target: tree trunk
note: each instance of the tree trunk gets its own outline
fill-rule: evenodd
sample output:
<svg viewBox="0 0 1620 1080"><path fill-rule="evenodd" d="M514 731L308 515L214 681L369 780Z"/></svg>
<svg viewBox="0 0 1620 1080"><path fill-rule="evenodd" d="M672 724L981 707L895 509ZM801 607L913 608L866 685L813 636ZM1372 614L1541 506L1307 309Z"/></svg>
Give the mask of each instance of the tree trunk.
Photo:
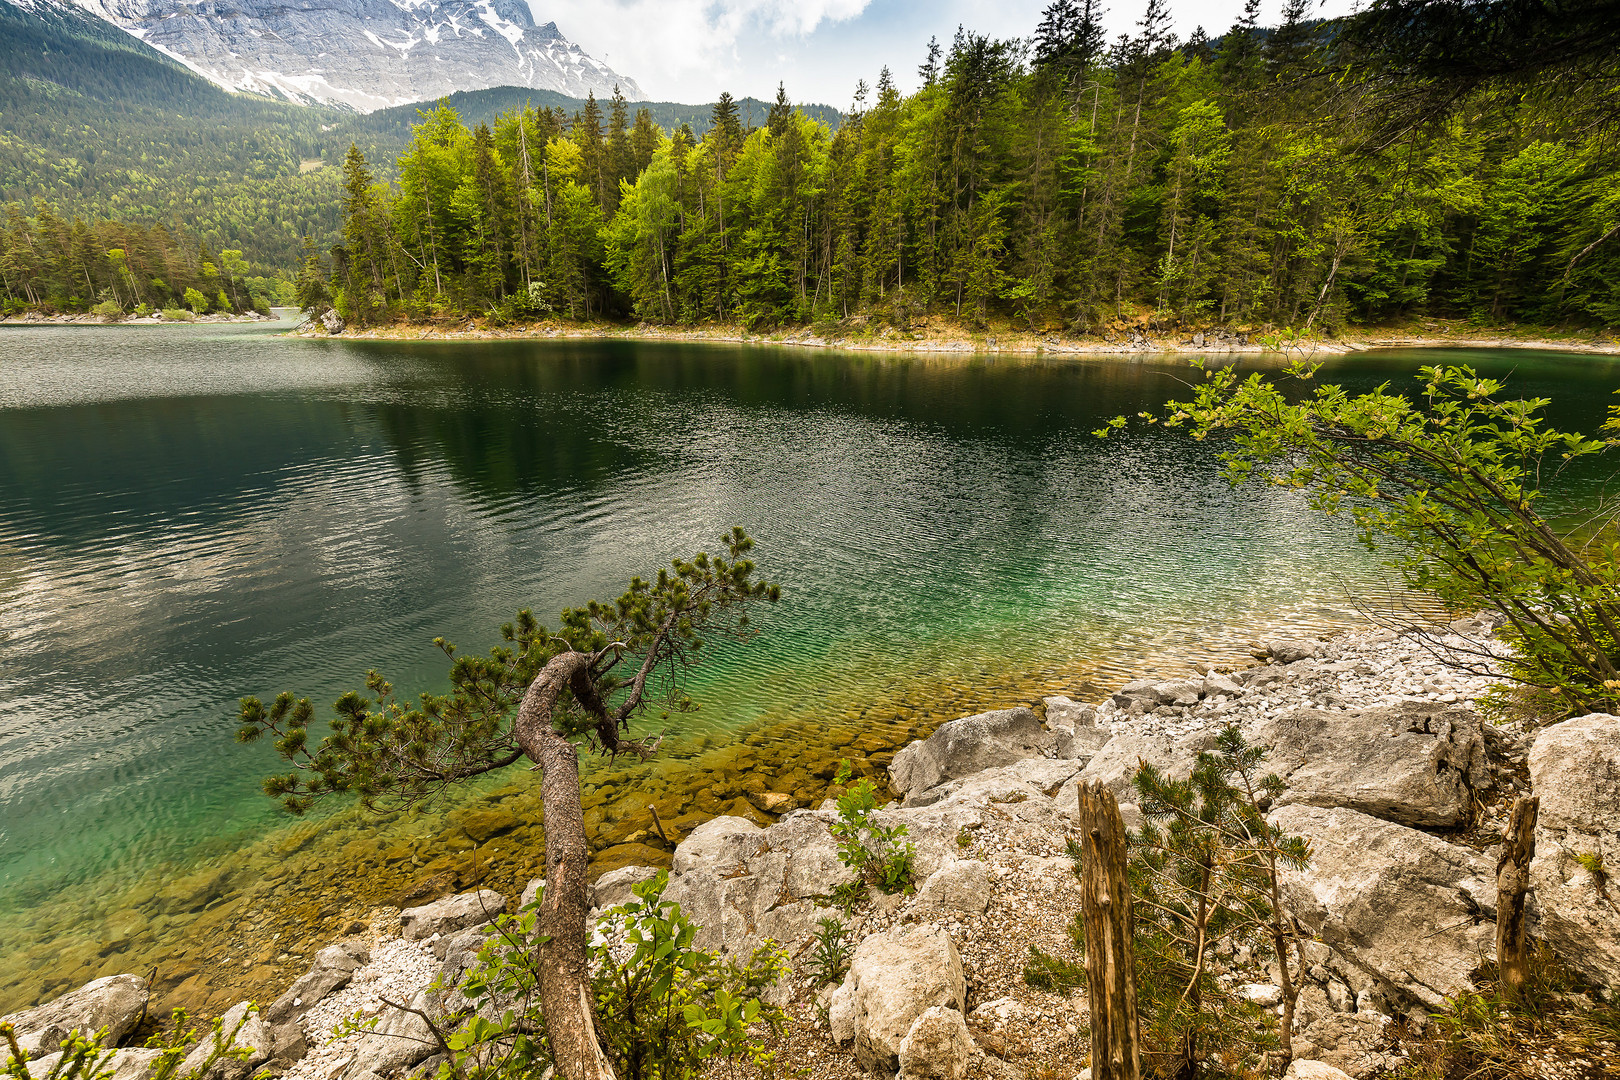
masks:
<svg viewBox="0 0 1620 1080"><path fill-rule="evenodd" d="M587 884L588 854L581 802L577 748L552 729L552 714L561 691L592 662L589 653L565 652L550 660L526 690L515 727L516 739L528 757L541 767L546 879L536 930L545 939L535 952L541 1006L558 1076L571 1080L616 1080L615 1071L603 1052L597 1035L587 953L588 914Z"/></svg>
<svg viewBox="0 0 1620 1080"><path fill-rule="evenodd" d="M1511 810L1497 867L1497 926L1496 944L1499 988L1509 1001L1518 999L1528 979L1528 956L1526 932L1525 900L1529 887L1529 867L1535 853L1535 827L1540 799L1532 796L1516 798Z"/></svg>
<svg viewBox="0 0 1620 1080"><path fill-rule="evenodd" d="M1132 904L1126 869L1125 831L1114 794L1097 781L1080 786L1078 798L1082 849L1082 901L1086 940L1086 961L1092 1043L1092 1080L1140 1080L1139 1034L1132 934Z"/></svg>

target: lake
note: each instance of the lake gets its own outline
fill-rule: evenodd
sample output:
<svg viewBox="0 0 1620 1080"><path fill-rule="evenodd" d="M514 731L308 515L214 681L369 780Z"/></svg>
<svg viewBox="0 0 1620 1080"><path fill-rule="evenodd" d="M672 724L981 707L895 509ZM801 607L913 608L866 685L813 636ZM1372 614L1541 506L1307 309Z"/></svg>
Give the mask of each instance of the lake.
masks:
<svg viewBox="0 0 1620 1080"><path fill-rule="evenodd" d="M621 861L658 844L627 809L626 792L650 791L690 819L740 796L724 785L752 768L811 799L829 754L878 771L897 745L958 714L1110 686L1138 670L1235 659L1262 630L1331 628L1355 622L1357 603L1389 595L1394 585L1340 522L1322 522L1287 492L1227 489L1212 448L1159 430L1099 442L1090 433L1107 417L1154 407L1183 390L1186 365L1172 360L890 356L785 348L588 340L403 344L280 338L283 326L0 327L0 1013L99 974L157 966L174 1002L223 1005L298 968L302 949L419 877L443 871L507 886L538 865L532 837L466 814L528 807L527 774L493 778L456 802L367 823L345 808L292 825L258 791L274 755L234 741L236 700L290 689L324 706L378 668L407 696L446 685L435 635L482 652L520 607L546 618L744 527L757 539L756 563L784 594L745 643L717 642L689 685L702 710L670 720L666 761L594 766L601 859ZM1420 364L1460 360L1512 377L1515 391L1554 397L1557 422L1593 429L1616 382L1610 360L1568 354L1390 349L1332 359L1324 376L1362 386L1407 382ZM241 960L230 978L203 970L206 949ZM1596 475L1569 481L1575 504L1591 498ZM324 882L320 904L298 899L310 880Z"/></svg>

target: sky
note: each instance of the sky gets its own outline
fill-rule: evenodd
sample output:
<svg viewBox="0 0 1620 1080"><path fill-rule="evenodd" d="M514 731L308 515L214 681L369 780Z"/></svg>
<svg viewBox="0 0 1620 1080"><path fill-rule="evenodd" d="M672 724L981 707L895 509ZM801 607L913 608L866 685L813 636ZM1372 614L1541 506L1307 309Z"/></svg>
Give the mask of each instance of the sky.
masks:
<svg viewBox="0 0 1620 1080"><path fill-rule="evenodd" d="M555 21L563 34L618 72L637 80L648 99L692 103L712 102L722 90L769 100L781 81L793 101L849 108L858 78L873 83L886 63L902 91L913 91L931 34L947 47L958 24L996 38L1030 37L1048 0L572 0L528 0L538 22ZM1198 24L1214 37L1236 21L1244 0L1170 0L1176 31L1184 40ZM1104 0L1113 4L1103 18L1110 37L1133 30L1146 0ZM1348 14L1355 0L1316 0L1319 18ZM1263 0L1262 23L1279 22L1283 0Z"/></svg>

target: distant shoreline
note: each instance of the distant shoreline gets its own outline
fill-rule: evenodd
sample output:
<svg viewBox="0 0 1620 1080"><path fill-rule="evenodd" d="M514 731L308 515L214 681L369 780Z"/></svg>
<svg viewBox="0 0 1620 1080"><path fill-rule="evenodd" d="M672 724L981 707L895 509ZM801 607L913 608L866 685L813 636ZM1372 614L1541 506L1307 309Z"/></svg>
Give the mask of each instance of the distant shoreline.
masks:
<svg viewBox="0 0 1620 1080"><path fill-rule="evenodd" d="M1588 338L1446 331L1422 334L1376 329L1360 330L1339 338L1290 341L1258 334L1226 333L1207 339L1204 333L1155 338L1139 334L1125 339L1072 339L1018 331L968 335L948 331L902 336L893 332L856 336L822 335L809 328L752 334L740 326L676 327L545 322L495 329L470 320L459 328L419 325L394 325L328 334L312 319L287 332L286 336L346 340L433 341L582 339L779 346L898 355L1018 356L1285 355L1307 357L1340 355L1380 348L1509 348L1620 356L1620 341L1595 336Z"/></svg>
<svg viewBox="0 0 1620 1080"><path fill-rule="evenodd" d="M266 323L279 321L276 316L266 316L255 313L211 314L200 315L190 319L166 319L157 315L114 318L82 313L47 315L36 312L30 312L20 316L0 317L0 325L33 326L87 325L100 326L136 326L252 323Z"/></svg>

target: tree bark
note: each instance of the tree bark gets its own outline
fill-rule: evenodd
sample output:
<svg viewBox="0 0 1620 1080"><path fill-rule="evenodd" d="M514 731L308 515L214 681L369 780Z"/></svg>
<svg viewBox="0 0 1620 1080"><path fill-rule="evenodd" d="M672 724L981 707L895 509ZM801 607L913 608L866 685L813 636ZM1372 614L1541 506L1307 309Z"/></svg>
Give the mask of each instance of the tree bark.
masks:
<svg viewBox="0 0 1620 1080"><path fill-rule="evenodd" d="M1529 886L1529 867L1535 853L1535 828L1540 798L1531 796L1516 799L1511 809L1497 866L1497 898L1496 945L1499 989L1508 1000L1513 1001L1519 998L1528 979L1528 957L1525 908L1525 901Z"/></svg>
<svg viewBox="0 0 1620 1080"><path fill-rule="evenodd" d="M1086 962L1092 1042L1092 1080L1140 1080L1139 1033L1132 933L1132 903L1126 868L1125 830L1114 794L1098 781L1081 785L1078 797L1082 852L1082 902L1086 939Z"/></svg>
<svg viewBox="0 0 1620 1080"><path fill-rule="evenodd" d="M538 917L538 933L544 938L536 950L537 979L545 1024L557 1073L568 1080L618 1080L597 1036L587 950L589 906L587 896L588 851L581 802L577 748L552 729L552 715L562 690L593 662L590 653L565 652L550 660L526 690L515 726L517 742L542 771L546 883Z"/></svg>

